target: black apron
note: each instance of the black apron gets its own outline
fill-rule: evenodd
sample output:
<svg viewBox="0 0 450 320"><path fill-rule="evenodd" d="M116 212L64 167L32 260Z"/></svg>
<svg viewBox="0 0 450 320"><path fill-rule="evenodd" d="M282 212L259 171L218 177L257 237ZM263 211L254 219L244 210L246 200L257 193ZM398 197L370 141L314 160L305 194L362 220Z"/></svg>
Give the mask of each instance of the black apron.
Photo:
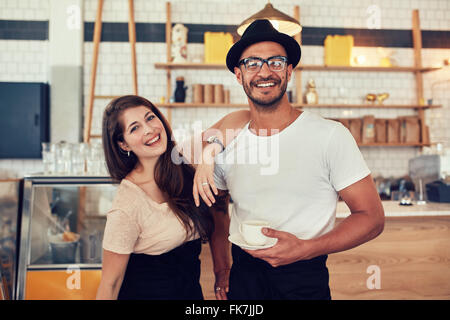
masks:
<svg viewBox="0 0 450 320"><path fill-rule="evenodd" d="M120 300L203 300L202 290L200 284L200 264L199 255L201 251L201 239L186 242L186 243L166 253L159 255L136 254L131 253L118 298Z"/></svg>
<svg viewBox="0 0 450 320"><path fill-rule="evenodd" d="M326 265L327 255L319 256L310 260L306 260L295 262L291 264L278 267L273 267L265 261L251 256L236 245L232 245L232 250L233 264L230 272L229 291L227 295L230 300L331 300L329 285L329 274Z"/></svg>

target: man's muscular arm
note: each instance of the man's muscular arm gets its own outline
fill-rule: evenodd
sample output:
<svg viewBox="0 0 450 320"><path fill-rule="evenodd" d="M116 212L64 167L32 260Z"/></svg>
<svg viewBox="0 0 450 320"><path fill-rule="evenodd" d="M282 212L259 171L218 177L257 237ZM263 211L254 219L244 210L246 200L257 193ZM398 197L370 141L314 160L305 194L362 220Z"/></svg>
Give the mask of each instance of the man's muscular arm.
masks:
<svg viewBox="0 0 450 320"><path fill-rule="evenodd" d="M228 191L220 190L216 198L216 202L210 209L213 215L215 224L215 228L210 240L210 247L212 255L215 278L216 278L215 285L215 289L220 287L220 291L215 291L217 300L226 299L226 292L228 292L228 282L231 265L230 248L230 244L228 240L229 228L230 221L228 209L230 196L229 196Z"/></svg>

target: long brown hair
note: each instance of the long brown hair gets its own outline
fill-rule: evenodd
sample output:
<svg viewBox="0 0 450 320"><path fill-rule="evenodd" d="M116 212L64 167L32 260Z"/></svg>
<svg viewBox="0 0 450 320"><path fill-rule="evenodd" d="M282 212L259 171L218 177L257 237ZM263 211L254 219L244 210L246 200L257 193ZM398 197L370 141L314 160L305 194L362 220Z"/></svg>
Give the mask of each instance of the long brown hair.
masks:
<svg viewBox="0 0 450 320"><path fill-rule="evenodd" d="M192 192L193 180L195 171L193 167L184 161L179 164L172 162L171 153L176 146L176 142L173 140L171 128L164 116L150 101L142 97L133 95L127 95L112 100L107 106L103 114L102 133L103 145L107 167L110 174L113 179L120 181L126 177L135 167L138 162L138 158L131 151L129 155L120 148L118 141L124 142L124 138L123 134L124 130L123 125L120 120L122 113L127 109L142 106L149 108L161 121L167 134L167 146L166 150L158 159L154 170L155 181L160 190L168 195L168 205L180 220L185 227L188 237L196 230L204 240L209 238L213 230L214 226L212 217L206 205L203 202L199 208L195 206L192 196Z"/></svg>

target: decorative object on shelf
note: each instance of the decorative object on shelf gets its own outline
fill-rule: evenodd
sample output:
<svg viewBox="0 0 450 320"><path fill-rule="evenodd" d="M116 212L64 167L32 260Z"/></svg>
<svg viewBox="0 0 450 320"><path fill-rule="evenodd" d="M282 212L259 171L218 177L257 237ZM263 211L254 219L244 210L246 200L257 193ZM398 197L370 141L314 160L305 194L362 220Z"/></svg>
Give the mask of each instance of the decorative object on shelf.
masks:
<svg viewBox="0 0 450 320"><path fill-rule="evenodd" d="M187 86L184 86L184 77L177 77L176 80L176 88L174 94L174 101L177 102L181 102L181 103L185 102Z"/></svg>
<svg viewBox="0 0 450 320"><path fill-rule="evenodd" d="M389 93L380 93L382 94L377 94L377 98L378 104L382 105L384 100L385 100L389 97Z"/></svg>
<svg viewBox="0 0 450 320"><path fill-rule="evenodd" d="M394 50L378 47L377 50L380 56L381 56L380 61L380 66L383 67L391 67L396 65L396 63L394 59L392 57L395 52Z"/></svg>
<svg viewBox="0 0 450 320"><path fill-rule="evenodd" d="M325 55L325 66L351 66L352 49L353 49L354 40L353 36L349 35L342 36L340 35L328 35L325 39L324 43Z"/></svg>
<svg viewBox="0 0 450 320"><path fill-rule="evenodd" d="M276 9L271 5L270 0L262 10L258 12L246 19L237 27L237 32L240 36L244 33L246 29L253 21L261 19L266 19L270 21L274 27L276 29L280 32L293 36L301 32L302 28L299 21L280 11Z"/></svg>
<svg viewBox="0 0 450 320"><path fill-rule="evenodd" d="M377 95L376 94L372 94L370 93L366 95L365 100L366 101L371 102L372 104L376 101L377 97Z"/></svg>
<svg viewBox="0 0 450 320"><path fill-rule="evenodd" d="M172 36L171 53L172 63L183 63L187 62L187 38L188 28L181 24L176 24L172 29Z"/></svg>
<svg viewBox="0 0 450 320"><path fill-rule="evenodd" d="M313 79L310 79L308 82L307 86L307 90L305 94L305 103L308 104L318 104L318 96L315 83Z"/></svg>
<svg viewBox="0 0 450 320"><path fill-rule="evenodd" d="M229 50L233 44L233 37L230 33L218 32L204 32L204 55L205 63L214 64L225 64L227 54Z"/></svg>

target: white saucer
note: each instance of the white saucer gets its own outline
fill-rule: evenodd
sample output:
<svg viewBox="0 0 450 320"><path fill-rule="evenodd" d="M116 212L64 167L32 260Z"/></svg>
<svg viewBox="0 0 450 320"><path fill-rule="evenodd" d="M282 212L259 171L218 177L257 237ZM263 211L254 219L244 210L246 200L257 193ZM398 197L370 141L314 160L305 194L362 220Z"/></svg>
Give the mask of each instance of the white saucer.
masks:
<svg viewBox="0 0 450 320"><path fill-rule="evenodd" d="M268 240L266 244L262 245L251 245L249 244L245 241L240 233L231 234L228 238L229 241L238 246L244 249L251 250L255 250L269 248L273 246L277 243L278 239L276 238L268 238Z"/></svg>

